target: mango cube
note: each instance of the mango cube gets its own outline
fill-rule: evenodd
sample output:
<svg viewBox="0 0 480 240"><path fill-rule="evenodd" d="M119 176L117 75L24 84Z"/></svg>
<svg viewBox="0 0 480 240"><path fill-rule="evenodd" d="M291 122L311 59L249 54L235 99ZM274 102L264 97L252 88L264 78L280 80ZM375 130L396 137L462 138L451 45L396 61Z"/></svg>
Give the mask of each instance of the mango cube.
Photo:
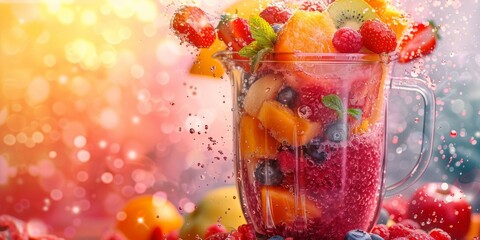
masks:
<svg viewBox="0 0 480 240"><path fill-rule="evenodd" d="M239 136L240 154L242 159L247 159L270 158L274 158L279 144L274 138L270 136L266 129L264 128L259 120L249 115L246 114L241 117L240 123Z"/></svg>
<svg viewBox="0 0 480 240"><path fill-rule="evenodd" d="M321 128L321 124L317 122L313 122L296 116L292 110L275 101L265 101L259 111L258 118L264 127L269 130L270 134L279 142L286 142L292 146L299 146L307 144L310 140L319 134Z"/></svg>

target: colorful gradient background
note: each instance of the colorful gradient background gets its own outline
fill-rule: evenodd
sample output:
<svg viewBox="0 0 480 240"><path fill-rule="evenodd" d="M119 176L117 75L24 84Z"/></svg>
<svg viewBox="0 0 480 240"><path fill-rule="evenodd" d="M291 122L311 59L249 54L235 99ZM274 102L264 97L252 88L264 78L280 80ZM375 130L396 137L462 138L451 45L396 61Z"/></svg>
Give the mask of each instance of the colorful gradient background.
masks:
<svg viewBox="0 0 480 240"><path fill-rule="evenodd" d="M197 51L189 46L180 45L169 29L171 14L182 4L193 4L202 7L215 18L234 1L98 0L25 0L21 1L0 1L0 214L9 214L69 239L82 239L99 235L113 227L117 213L126 201L137 195L154 194L165 197L185 213L192 211L194 201L205 192L217 186L233 183L231 135L231 102L228 81L188 73ZM480 74L479 0L425 0L402 2L399 7L409 10L417 21L434 18L442 28L443 39L435 54L414 63L398 67L400 75L428 77L436 86L438 115L435 158L422 181L446 181L463 187L473 203L480 192L479 155L477 141L480 136L479 108ZM409 156L415 156L415 144L420 136L417 131L409 131L419 109L415 106L399 110L392 126L392 148L388 168L407 169ZM396 100L395 106L407 106L416 101L402 96ZM402 111L415 113L410 119L400 118Z"/></svg>

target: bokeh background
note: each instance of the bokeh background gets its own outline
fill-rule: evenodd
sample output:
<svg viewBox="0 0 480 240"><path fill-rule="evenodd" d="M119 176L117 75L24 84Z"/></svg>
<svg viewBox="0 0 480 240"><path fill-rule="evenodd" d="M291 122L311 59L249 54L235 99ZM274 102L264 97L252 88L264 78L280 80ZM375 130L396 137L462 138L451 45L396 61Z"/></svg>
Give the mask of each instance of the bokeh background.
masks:
<svg viewBox="0 0 480 240"><path fill-rule="evenodd" d="M152 194L166 198L184 214L193 211L195 202L203 193L215 187L234 183L232 146L230 85L227 79L189 73L198 53L193 47L182 45L169 29L171 14L182 4L200 5L216 20L224 8L236 2L232 0L196 0L187 1L153 0L13 0L0 2L0 214L9 214L68 239L96 239L111 228L118 217L118 212L129 199L141 194ZM406 65L396 65L395 75L424 78L431 82L437 97L437 114L434 156L427 172L405 195L424 182L443 181L457 185L466 193L476 212L480 211L480 130L480 4L478 0L395 1L399 7L410 12L417 22L432 19L441 27L441 40L434 54ZM392 123L389 130L388 182L393 182L406 172L417 155L421 135L417 118L421 118L417 97L393 92L390 103Z"/></svg>

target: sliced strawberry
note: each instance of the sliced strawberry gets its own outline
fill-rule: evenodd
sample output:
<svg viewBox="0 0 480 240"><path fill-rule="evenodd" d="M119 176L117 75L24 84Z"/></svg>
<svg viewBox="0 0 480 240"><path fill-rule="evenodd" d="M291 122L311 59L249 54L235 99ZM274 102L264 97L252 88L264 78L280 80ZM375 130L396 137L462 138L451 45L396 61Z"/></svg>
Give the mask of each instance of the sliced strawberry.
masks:
<svg viewBox="0 0 480 240"><path fill-rule="evenodd" d="M273 25L274 24L284 24L290 18L291 14L288 10L281 6L273 5L269 5L271 6L266 7L260 14L261 17L266 20L269 24Z"/></svg>
<svg viewBox="0 0 480 240"><path fill-rule="evenodd" d="M439 37L438 33L438 29L432 21L425 23L415 23L412 28L409 34L405 35L401 42L399 46L400 55L399 62L406 63L411 61L414 59L430 54L435 49L437 40Z"/></svg>
<svg viewBox="0 0 480 240"><path fill-rule="evenodd" d="M249 44L254 40L250 31L248 22L246 19L238 17L232 17L229 15L223 15L221 20L218 26L217 25L219 39L223 41L227 45L229 49L234 51L238 51Z"/></svg>
<svg viewBox="0 0 480 240"><path fill-rule="evenodd" d="M196 47L201 48L207 48L212 45L216 38L215 29L209 20L205 12L199 8L194 6L184 6L177 11L174 16L171 26L177 36L183 41L190 43Z"/></svg>

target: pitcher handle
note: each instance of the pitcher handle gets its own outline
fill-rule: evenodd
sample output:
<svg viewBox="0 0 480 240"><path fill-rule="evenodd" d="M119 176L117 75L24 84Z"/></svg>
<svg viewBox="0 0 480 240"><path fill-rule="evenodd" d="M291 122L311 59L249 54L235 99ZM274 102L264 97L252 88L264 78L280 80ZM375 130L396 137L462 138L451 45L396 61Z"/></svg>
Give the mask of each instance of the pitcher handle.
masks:
<svg viewBox="0 0 480 240"><path fill-rule="evenodd" d="M423 174L428 166L433 150L433 143L435 120L435 97L432 89L428 87L427 83L423 80L414 78L407 78L403 77L401 78L392 78L390 84L390 89L402 90L419 93L424 100L424 108L423 135L420 153L418 160L412 170L404 178L393 184L386 187L385 197L393 196L405 190L416 182Z"/></svg>

